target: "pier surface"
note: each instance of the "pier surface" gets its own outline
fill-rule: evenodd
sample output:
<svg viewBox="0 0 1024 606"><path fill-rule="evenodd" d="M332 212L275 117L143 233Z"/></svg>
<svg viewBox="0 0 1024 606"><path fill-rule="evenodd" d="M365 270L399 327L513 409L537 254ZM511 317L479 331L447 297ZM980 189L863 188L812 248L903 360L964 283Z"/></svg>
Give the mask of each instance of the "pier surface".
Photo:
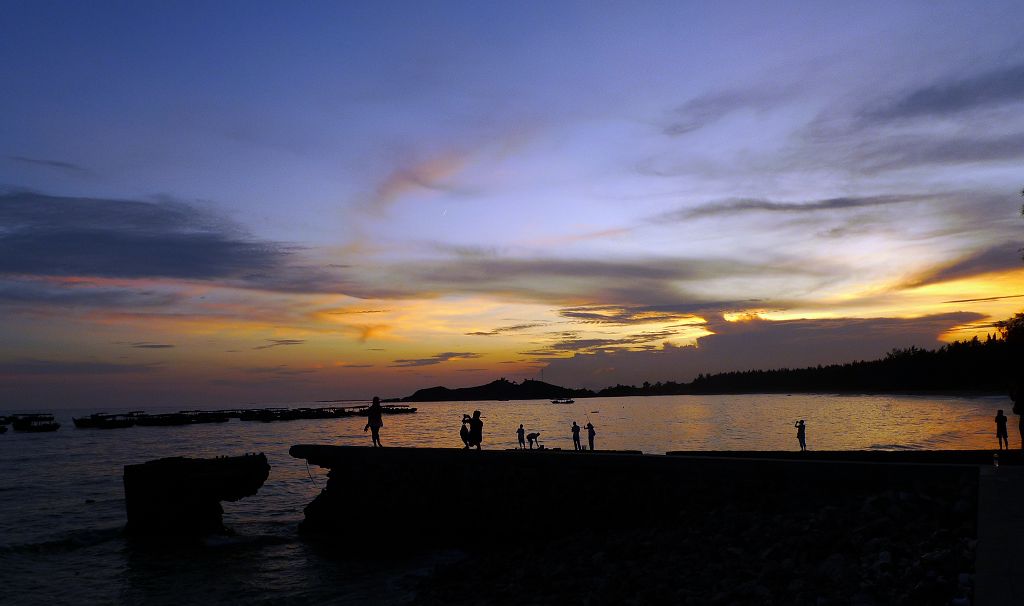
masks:
<svg viewBox="0 0 1024 606"><path fill-rule="evenodd" d="M991 467L983 469L979 479L979 505L976 598L976 606L1001 606L1013 604L1024 604L1024 522L1024 468Z"/></svg>
<svg viewBox="0 0 1024 606"><path fill-rule="evenodd" d="M506 603L492 591L496 587L516 587L516 594L554 602L575 599L581 585L596 603L672 600L678 603L856 603L860 604L969 603L977 557L978 597L1001 596L977 603L1002 603L1003 586L1013 581L1015 562L991 569L986 549L1007 550L1012 542L975 541L989 513L978 513L979 474L992 468L992 451L816 453L675 453L671 456L597 452L381 448L296 445L290 454L330 470L327 486L306 509L301 531L327 548L354 554L376 545L388 550L451 545L467 548L474 556L422 583L417 604ZM1017 476L1019 453L1004 454L999 477Z"/></svg>

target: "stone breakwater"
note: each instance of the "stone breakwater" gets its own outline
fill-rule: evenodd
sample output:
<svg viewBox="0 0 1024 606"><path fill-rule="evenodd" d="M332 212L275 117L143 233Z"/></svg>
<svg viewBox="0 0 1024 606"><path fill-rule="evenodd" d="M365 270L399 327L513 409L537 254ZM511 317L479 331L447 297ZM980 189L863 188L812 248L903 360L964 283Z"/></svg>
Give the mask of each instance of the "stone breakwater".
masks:
<svg viewBox="0 0 1024 606"><path fill-rule="evenodd" d="M331 470L325 490L307 508L301 531L342 551L359 551L367 536L393 550L428 545L459 545L473 556L429 577L418 587L417 602L426 604L537 603L595 604L652 603L707 604L969 604L972 595L978 466L676 457L594 453L388 449L294 446L291 454Z"/></svg>

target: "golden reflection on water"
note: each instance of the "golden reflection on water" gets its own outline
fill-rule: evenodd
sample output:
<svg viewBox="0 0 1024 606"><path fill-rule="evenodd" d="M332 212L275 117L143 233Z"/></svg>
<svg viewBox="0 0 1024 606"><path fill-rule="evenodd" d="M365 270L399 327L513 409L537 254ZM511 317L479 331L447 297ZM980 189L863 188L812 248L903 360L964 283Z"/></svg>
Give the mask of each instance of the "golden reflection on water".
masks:
<svg viewBox="0 0 1024 606"><path fill-rule="evenodd" d="M385 417L382 439L385 446L460 447L459 424L462 414L481 409L484 421L484 449L516 448L516 430L521 422L528 432L541 431L541 442L549 448L572 449L570 426L574 420L582 426L590 419L597 428L597 449L633 449L655 454L673 450L796 450L794 422L806 419L808 447L813 450L895 449L965 449L992 448L995 442L993 418L1000 407L1009 414L1011 403L1007 397L901 396L879 395L759 394L753 395L681 396L579 399L572 405L557 405L546 401L417 403L417 414ZM369 444L369 436L362 433L362 419L343 419L331 423L335 435L325 435L325 426L303 435L313 441L341 444ZM1019 446L1019 436L1011 430L1011 445Z"/></svg>

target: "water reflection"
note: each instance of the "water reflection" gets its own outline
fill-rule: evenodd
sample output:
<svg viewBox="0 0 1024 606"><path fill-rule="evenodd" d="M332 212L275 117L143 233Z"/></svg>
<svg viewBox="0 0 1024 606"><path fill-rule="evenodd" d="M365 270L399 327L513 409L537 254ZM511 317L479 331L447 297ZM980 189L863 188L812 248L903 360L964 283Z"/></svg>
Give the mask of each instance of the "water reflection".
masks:
<svg viewBox="0 0 1024 606"><path fill-rule="evenodd" d="M545 400L518 402L421 403L417 415L389 418L383 431L394 446L461 447L458 431L462 413L474 409L482 409L486 425L484 448L516 448L516 430L521 422L528 432L540 431L548 448L572 449L570 425L591 420L600 432L601 449L639 449L652 454L673 450L796 450L797 445L793 423L805 418L809 448L819 450L846 450L875 448L946 449L990 448L995 440L991 417L997 408L1009 406L1007 397L883 396L847 396L763 394L757 395L681 396L583 399L571 405L555 405ZM369 441L341 423L331 444L361 444Z"/></svg>
<svg viewBox="0 0 1024 606"><path fill-rule="evenodd" d="M159 602L164 580L188 588L186 601L238 601L240 596L285 595L299 603L340 595L358 598L367 586L379 590L382 580L373 578L324 560L296 537L295 528L303 510L326 480L325 471L288 456L289 446L299 443L371 445L362 418L263 423L238 421L182 427L140 427L112 430L76 430L69 417L82 411L54 411L65 426L55 434L5 434L0 437L0 459L5 465L0 490L0 582L14 595L32 596L38 602L73 602L82 594L103 602ZM415 415L385 416L381 442L388 446L463 448L459 433L462 415L478 409L484 414L484 449L516 448L519 423L529 432L540 432L546 448L572 449L570 425L592 421L598 430L597 447L604 449L638 449L652 454L673 450L748 449L797 450L793 421L806 419L808 445L812 450L886 448L968 449L997 447L993 419L996 409L1010 410L1008 398L786 395L746 395L738 396L687 396L581 399L571 405L554 405L547 401L423 403ZM142 552L125 543L119 532L125 522L121 478L123 466L169 456L203 457L264 451L272 467L270 477L257 496L224 505L224 522L239 532L239 542L210 546L210 551L184 558ZM1019 447L1019 437L1011 430L1011 447Z"/></svg>

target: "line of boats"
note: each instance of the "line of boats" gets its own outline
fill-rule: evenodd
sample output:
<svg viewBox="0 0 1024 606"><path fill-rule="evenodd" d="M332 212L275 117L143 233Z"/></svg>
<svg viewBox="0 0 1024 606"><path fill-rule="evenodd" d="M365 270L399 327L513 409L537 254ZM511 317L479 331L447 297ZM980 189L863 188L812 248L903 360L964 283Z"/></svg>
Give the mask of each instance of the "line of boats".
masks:
<svg viewBox="0 0 1024 606"><path fill-rule="evenodd" d="M55 420L52 414L36 413L29 414L16 414L8 416L0 416L0 434L6 433L8 423L15 431L32 432L43 432L56 431L61 426Z"/></svg>
<svg viewBox="0 0 1024 606"><path fill-rule="evenodd" d="M177 426L210 423L222 423L234 418L243 421L273 422L306 419L332 419L368 415L369 405L338 407L321 407L236 409L209 411L187 410L174 413L148 414L143 411L135 411L114 414L98 413L72 419L77 429L112 429L138 426ZM0 417L0 434L5 433L9 423L15 431L37 432L56 431L60 426L50 413L31 413ZM381 406L383 414L409 414L417 412L417 408L402 404L390 404Z"/></svg>

